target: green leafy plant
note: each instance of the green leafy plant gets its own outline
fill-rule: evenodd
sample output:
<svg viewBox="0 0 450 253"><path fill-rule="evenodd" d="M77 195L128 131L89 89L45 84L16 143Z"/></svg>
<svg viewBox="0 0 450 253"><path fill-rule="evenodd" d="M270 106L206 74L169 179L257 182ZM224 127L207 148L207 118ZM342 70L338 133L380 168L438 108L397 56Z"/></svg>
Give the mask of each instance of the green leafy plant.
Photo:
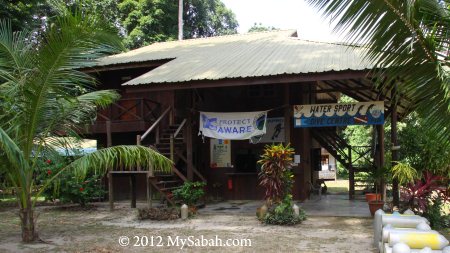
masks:
<svg viewBox="0 0 450 253"><path fill-rule="evenodd" d="M392 178L397 179L400 185L405 185L414 181L420 178L419 174L416 169L415 169L409 165L410 164L400 162L396 162L396 165L392 167L391 171L392 173Z"/></svg>
<svg viewBox="0 0 450 253"><path fill-rule="evenodd" d="M306 215L303 209L299 208L299 215L296 215L292 207L293 206L292 195L288 194L279 205L273 205L262 219L262 222L266 224L279 225L293 225L301 223L302 221L306 219Z"/></svg>
<svg viewBox="0 0 450 253"><path fill-rule="evenodd" d="M205 193L204 188L207 184L204 182L194 182L186 181L181 188L177 189L172 192L174 198L189 206L193 206L203 197Z"/></svg>
<svg viewBox="0 0 450 253"><path fill-rule="evenodd" d="M37 174L37 181L39 185L43 185L55 175L53 174L59 174L61 175L43 190L42 195L48 200L52 201L59 200L63 203L77 203L84 207L90 201L103 198L106 192L103 188L101 181L102 176L90 173L86 175L83 179L76 177L69 171L61 171L61 169L67 166L71 162L69 158L58 158L56 157L52 159L39 160L39 164Z"/></svg>
<svg viewBox="0 0 450 253"><path fill-rule="evenodd" d="M52 1L58 13L49 18L51 25L37 36L31 31L13 32L10 21L0 20L0 165L0 170L5 173L9 185L13 187L17 202L22 234L22 241L29 242L37 240L35 205L41 194L48 187L66 171L71 171L76 178L83 180L88 173L103 174L109 169L121 166L125 168L147 167L166 172L171 171L172 163L169 159L149 148L142 146L116 146L99 150L76 159L62 168L50 178L38 186L35 175L39 159L49 153L58 155L57 148L70 148L68 144L57 143L58 134L65 136L69 135L79 139L79 130L92 122L99 108L104 108L119 98L119 94L111 90L95 90L95 78L79 70L93 67L96 58L121 50L120 38L103 19L98 18L94 15L89 15L89 11L71 10L67 9L62 1Z"/></svg>
<svg viewBox="0 0 450 253"><path fill-rule="evenodd" d="M423 215L426 218L430 221L430 224L433 229L439 229L450 228L450 214L444 214L443 211L444 201L442 197L443 196L438 195L437 196L430 198L429 201L427 208Z"/></svg>
<svg viewBox="0 0 450 253"><path fill-rule="evenodd" d="M286 195L291 193L293 182L293 175L291 169L293 162L293 158L294 150L289 144L285 146L282 143L278 144L266 145L260 160L258 162L261 166L261 171L259 174L260 185L266 189L265 194L265 199L269 207L274 203L278 203L282 201Z"/></svg>

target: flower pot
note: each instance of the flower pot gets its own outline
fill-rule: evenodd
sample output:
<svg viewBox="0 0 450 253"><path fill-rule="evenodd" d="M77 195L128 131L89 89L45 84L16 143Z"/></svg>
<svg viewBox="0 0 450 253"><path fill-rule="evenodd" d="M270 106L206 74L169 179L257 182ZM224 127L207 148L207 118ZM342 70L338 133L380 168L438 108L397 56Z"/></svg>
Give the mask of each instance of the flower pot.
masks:
<svg viewBox="0 0 450 253"><path fill-rule="evenodd" d="M381 194L377 193L379 194L375 193L366 193L365 195L367 203L368 202L376 200L381 200Z"/></svg>
<svg viewBox="0 0 450 253"><path fill-rule="evenodd" d="M384 205L384 201L378 200L372 200L374 201L369 201L369 209L371 213L371 214L373 217L375 213L378 209L382 209Z"/></svg>

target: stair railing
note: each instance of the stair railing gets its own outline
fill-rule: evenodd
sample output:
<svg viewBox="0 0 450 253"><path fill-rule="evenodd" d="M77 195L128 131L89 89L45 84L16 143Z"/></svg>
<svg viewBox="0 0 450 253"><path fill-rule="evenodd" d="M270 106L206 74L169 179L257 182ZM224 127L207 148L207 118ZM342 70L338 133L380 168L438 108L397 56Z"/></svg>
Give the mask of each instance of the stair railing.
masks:
<svg viewBox="0 0 450 253"><path fill-rule="evenodd" d="M187 119L184 119L179 126L175 132L176 133L171 134L170 137L170 158L173 162L174 161L175 151L175 143L174 145L175 139L184 127L187 121Z"/></svg>
<svg viewBox="0 0 450 253"><path fill-rule="evenodd" d="M146 131L141 137L141 135L137 135L137 145L140 145L143 140L154 130L156 129L156 143L159 143L159 130L160 128L159 127L162 120L170 113L169 123L171 123L173 120L173 109L170 105L161 115Z"/></svg>

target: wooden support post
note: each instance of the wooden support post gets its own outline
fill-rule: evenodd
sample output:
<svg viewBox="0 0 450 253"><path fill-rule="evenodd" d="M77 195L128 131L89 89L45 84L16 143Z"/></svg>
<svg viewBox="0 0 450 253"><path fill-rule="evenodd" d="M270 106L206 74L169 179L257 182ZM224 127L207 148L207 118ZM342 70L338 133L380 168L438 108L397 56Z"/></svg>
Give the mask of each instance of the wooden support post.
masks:
<svg viewBox="0 0 450 253"><path fill-rule="evenodd" d="M111 122L112 121L108 120L106 122L106 127L107 143L107 147L111 147L112 145L112 141L111 126Z"/></svg>
<svg viewBox="0 0 450 253"><path fill-rule="evenodd" d="M290 88L289 84L286 84L284 87L284 106L285 104L286 108L284 108L284 122L285 140L285 144L287 144L291 142L291 118L293 117L292 113L292 109L290 103L290 97L289 88Z"/></svg>
<svg viewBox="0 0 450 253"><path fill-rule="evenodd" d="M385 161L384 156L385 156L384 139L384 124L382 125L378 125L376 126L378 134L377 133L378 139L379 161L378 168L379 170L383 169ZM381 191L382 197L385 202L386 198L386 190L385 179L381 180Z"/></svg>
<svg viewBox="0 0 450 253"><path fill-rule="evenodd" d="M355 199L355 180L354 175L355 175L353 166L352 161L352 154L351 149L352 148L348 147L349 161L349 198L351 200Z"/></svg>
<svg viewBox="0 0 450 253"><path fill-rule="evenodd" d="M160 143L160 127L159 124L156 128L155 139L155 143L158 144Z"/></svg>
<svg viewBox="0 0 450 253"><path fill-rule="evenodd" d="M108 172L107 176L108 178L108 196L110 211L113 211L114 209L113 191L113 177L112 173Z"/></svg>
<svg viewBox="0 0 450 253"><path fill-rule="evenodd" d="M174 110L175 109L171 108L169 114L169 125L173 125L174 123Z"/></svg>
<svg viewBox="0 0 450 253"><path fill-rule="evenodd" d="M188 112L188 115L186 125L186 145L187 151L186 149L187 167L187 178L189 181L193 181L194 177L193 172L193 148L192 141L193 143L192 136L192 116L191 112Z"/></svg>
<svg viewBox="0 0 450 253"><path fill-rule="evenodd" d="M130 185L131 203L131 208L136 208L136 175L132 174L131 176L130 174Z"/></svg>
<svg viewBox="0 0 450 253"><path fill-rule="evenodd" d="M147 174L146 177L147 196L147 204L148 208L152 208L152 186L150 181L151 179L150 174Z"/></svg>
<svg viewBox="0 0 450 253"><path fill-rule="evenodd" d="M392 150L391 148L392 156L392 165L393 167L397 161L398 163L399 157L398 147L397 128L397 103L398 102L393 99L395 101L391 101L392 105L391 106L392 110L391 117L391 136ZM399 183L397 179L393 179L393 183L392 187L393 191L393 205L398 207L399 205ZM392 92L395 92L395 88L394 91Z"/></svg>
<svg viewBox="0 0 450 253"><path fill-rule="evenodd" d="M137 135L136 142L137 145L141 145L141 135ZM139 164L137 167L138 172L139 171L141 170L141 166Z"/></svg>
<svg viewBox="0 0 450 253"><path fill-rule="evenodd" d="M170 160L174 162L175 162L174 157L175 150L174 145L174 136L172 133L170 136Z"/></svg>

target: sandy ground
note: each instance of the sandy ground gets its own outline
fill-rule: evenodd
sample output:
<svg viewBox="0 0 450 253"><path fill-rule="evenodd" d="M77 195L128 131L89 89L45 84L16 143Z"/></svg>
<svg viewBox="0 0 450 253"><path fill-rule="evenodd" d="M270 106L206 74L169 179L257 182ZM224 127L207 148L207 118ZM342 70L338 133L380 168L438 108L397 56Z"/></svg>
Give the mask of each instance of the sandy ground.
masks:
<svg viewBox="0 0 450 253"><path fill-rule="evenodd" d="M0 210L0 252L375 252L371 244L372 240L372 222L371 218L317 217L311 216L301 224L289 227L264 225L257 221L256 217L248 215L202 214L201 209L196 217L184 221L180 220L172 221L136 221L136 212L125 205L120 206L113 212L109 212L104 205L85 211L45 207L39 207L40 216L38 222L39 237L47 243L20 244L20 233L19 220L15 209L9 208ZM216 236L225 244L227 239L251 239L251 246L195 246L201 243L202 238L211 243L219 242ZM130 238L128 246L119 246L119 240L122 236L122 244L127 242L124 236ZM190 238L182 249L182 239L186 240ZM229 241L233 244L239 241ZM249 244L248 240L243 242Z"/></svg>

